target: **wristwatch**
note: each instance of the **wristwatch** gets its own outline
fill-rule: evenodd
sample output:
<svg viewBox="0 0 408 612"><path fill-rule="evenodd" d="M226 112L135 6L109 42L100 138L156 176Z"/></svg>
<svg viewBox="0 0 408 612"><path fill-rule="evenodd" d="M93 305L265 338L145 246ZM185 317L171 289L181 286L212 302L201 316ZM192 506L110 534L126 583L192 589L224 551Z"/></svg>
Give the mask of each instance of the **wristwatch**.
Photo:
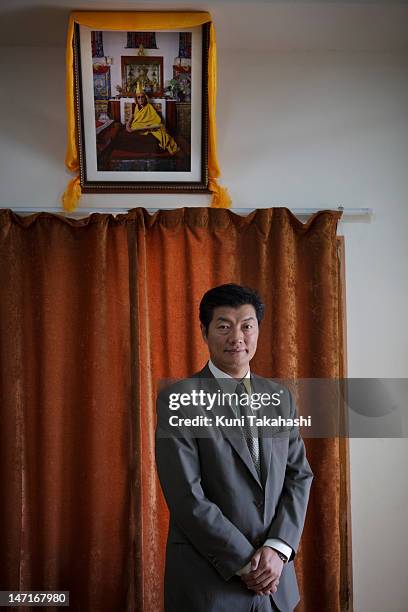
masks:
<svg viewBox="0 0 408 612"><path fill-rule="evenodd" d="M274 548L273 549L277 554L284 564L288 562L288 558L281 552Z"/></svg>

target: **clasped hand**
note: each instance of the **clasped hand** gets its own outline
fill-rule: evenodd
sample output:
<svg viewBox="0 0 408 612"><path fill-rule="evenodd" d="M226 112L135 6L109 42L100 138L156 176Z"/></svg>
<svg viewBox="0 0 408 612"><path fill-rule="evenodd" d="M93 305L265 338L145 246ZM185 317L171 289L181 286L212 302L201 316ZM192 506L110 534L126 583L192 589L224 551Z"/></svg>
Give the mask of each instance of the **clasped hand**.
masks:
<svg viewBox="0 0 408 612"><path fill-rule="evenodd" d="M249 573L241 575L241 578L249 589L253 590L258 594L265 595L269 595L276 592L279 584L279 580L283 566L283 562L280 558L275 550L267 546L261 548L256 551L251 560L251 569Z"/></svg>

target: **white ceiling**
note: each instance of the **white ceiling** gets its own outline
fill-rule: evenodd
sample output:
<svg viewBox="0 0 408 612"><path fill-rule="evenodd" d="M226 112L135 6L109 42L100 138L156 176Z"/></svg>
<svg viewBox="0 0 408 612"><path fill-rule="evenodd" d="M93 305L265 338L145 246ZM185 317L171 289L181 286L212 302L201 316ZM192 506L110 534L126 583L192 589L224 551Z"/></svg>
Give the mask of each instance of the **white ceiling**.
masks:
<svg viewBox="0 0 408 612"><path fill-rule="evenodd" d="M379 1L363 2L359 1L327 0L323 2L308 2L304 0L288 0L281 2L270 0L220 0L179 2L165 1L138 2L134 0L124 2L87 0L0 0L0 46L26 45L31 46L64 46L68 17L71 10L205 10L211 13L217 29L217 43L219 48L244 51L248 49L261 51L274 50L340 50L383 51L408 50L408 2Z"/></svg>

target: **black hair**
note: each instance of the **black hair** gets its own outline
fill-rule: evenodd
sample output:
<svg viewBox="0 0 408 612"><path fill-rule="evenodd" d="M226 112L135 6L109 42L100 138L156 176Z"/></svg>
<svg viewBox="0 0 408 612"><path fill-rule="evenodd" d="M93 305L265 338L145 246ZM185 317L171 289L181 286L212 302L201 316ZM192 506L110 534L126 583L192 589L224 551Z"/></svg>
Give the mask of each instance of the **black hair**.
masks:
<svg viewBox="0 0 408 612"><path fill-rule="evenodd" d="M208 327L213 317L213 312L216 307L223 306L237 307L249 304L253 306L255 310L258 323L263 319L265 306L257 292L250 288L231 283L218 286L207 291L204 295L200 303L199 312L199 317L202 324L208 333Z"/></svg>

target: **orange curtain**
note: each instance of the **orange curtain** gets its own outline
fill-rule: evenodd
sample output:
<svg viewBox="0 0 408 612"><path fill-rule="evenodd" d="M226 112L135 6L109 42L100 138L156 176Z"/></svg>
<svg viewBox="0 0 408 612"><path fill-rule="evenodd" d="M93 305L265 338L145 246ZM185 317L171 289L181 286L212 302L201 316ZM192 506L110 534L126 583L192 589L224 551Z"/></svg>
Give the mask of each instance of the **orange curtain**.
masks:
<svg viewBox="0 0 408 612"><path fill-rule="evenodd" d="M343 357L339 265L336 241L338 213L320 212L303 225L287 209L263 209L243 218L223 209L195 208L159 212L152 216L140 208L123 215L95 214L83 220L70 220L43 212L22 218L9 211L0 212L0 393L0 483L4 501L0 506L0 589L70 589L72 610L159 612L162 608L162 588L167 511L156 476L154 460L155 395L159 378L187 376L203 366L208 355L199 333L198 306L201 296L209 287L226 282L237 282L258 288L266 303L266 315L253 368L260 375L286 378L342 376ZM340 584L345 553L341 539L340 484L341 450L338 440L307 440L309 460L315 475L303 541L296 563L302 595L301 612L340 612Z"/></svg>

